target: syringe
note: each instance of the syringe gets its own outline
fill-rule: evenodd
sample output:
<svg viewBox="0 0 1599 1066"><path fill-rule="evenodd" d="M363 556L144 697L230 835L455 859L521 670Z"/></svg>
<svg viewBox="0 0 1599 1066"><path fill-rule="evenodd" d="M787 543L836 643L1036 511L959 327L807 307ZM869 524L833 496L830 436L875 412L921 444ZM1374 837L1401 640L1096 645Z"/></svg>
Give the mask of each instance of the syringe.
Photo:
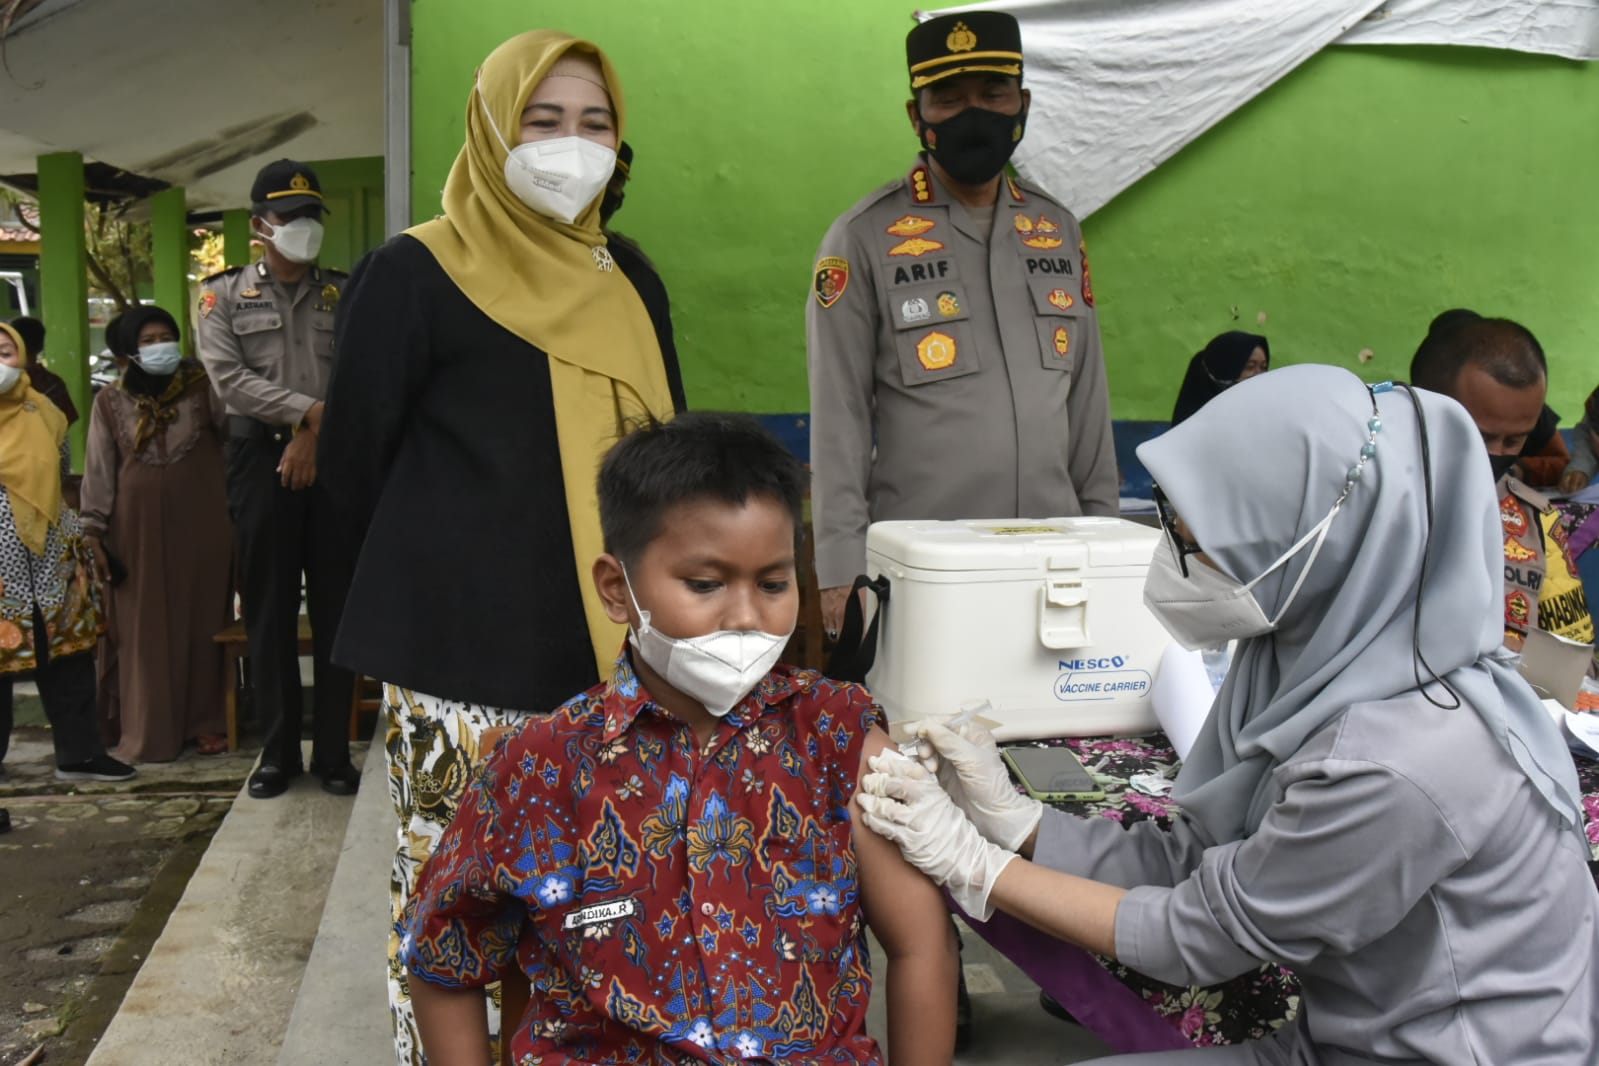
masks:
<svg viewBox="0 0 1599 1066"><path fill-rule="evenodd" d="M989 700L983 699L963 703L959 711L951 718L938 723L953 731L992 709ZM914 759L920 759L919 739L913 738L898 744L898 750L901 754Z"/></svg>

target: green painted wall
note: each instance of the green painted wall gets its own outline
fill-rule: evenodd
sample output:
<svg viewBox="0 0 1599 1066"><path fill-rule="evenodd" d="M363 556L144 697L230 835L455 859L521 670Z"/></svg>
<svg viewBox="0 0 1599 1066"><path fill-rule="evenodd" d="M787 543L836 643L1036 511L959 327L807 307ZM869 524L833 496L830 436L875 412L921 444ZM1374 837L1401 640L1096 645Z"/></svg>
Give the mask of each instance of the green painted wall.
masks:
<svg viewBox="0 0 1599 1066"><path fill-rule="evenodd" d="M1373 379L1403 375L1426 323L1441 308L1462 305L1521 319L1541 337L1552 361L1552 403L1572 420L1599 376L1599 226L1599 66L1467 48L1329 49L1086 221L1117 418L1166 418L1188 357L1217 331L1255 325L1262 310L1277 362L1339 361ZM887 0L832 4L703 0L693 5L605 5L549 0L534 17L519 0L478 0L469 19L452 0L415 0L413 11L413 217L430 218L462 137L464 107L476 64L503 38L542 23L590 37L607 49L628 87L629 138L638 154L618 228L640 240L668 282L691 404L768 411L805 409L803 312L816 245L831 220L871 189L907 170L917 145L904 117L903 40L912 6ZM1069 203L1071 189L1042 180Z"/></svg>
<svg viewBox="0 0 1599 1066"><path fill-rule="evenodd" d="M347 271L367 251L384 240L384 162L382 156L306 161L314 168L322 189L327 210L323 218L325 229L323 247L319 257L319 264Z"/></svg>

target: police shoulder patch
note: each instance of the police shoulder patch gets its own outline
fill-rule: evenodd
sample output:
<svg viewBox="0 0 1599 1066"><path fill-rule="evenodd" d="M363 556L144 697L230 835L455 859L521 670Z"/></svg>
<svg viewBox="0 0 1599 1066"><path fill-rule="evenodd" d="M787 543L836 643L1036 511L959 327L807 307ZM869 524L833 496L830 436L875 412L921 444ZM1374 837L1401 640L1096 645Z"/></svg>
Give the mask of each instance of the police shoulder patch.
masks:
<svg viewBox="0 0 1599 1066"><path fill-rule="evenodd" d="M850 269L847 258L836 256L825 256L817 261L814 277L813 290L817 301L823 308L831 308L843 294L848 285Z"/></svg>

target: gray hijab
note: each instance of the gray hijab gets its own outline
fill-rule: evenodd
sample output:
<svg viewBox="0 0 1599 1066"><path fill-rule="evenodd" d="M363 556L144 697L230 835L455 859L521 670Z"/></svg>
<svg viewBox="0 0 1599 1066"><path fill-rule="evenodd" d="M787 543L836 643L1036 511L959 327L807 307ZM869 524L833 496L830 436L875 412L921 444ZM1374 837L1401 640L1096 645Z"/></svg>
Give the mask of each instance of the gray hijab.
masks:
<svg viewBox="0 0 1599 1066"><path fill-rule="evenodd" d="M1460 714L1477 714L1566 826L1581 832L1580 792L1572 759L1557 729L1502 647L1503 537L1485 450L1471 417L1451 398L1419 391L1427 431L1434 502L1431 542L1427 542L1419 425L1409 393L1402 388L1373 395L1355 375L1332 366L1302 365L1272 371L1228 389L1187 421L1138 448L1138 454L1204 551L1226 574L1243 583L1255 578L1328 514L1367 440L1374 402L1381 422L1372 457L1335 519L1310 573L1275 632L1240 642L1225 682L1177 780L1173 798L1219 843L1241 838L1256 830L1273 799L1270 772L1351 705L1411 694L1432 677L1413 657L1412 634L1419 595L1421 654L1461 700ZM1275 617L1310 555L1309 545L1252 590L1268 617ZM1441 685L1430 682L1425 691L1440 703L1454 702ZM1425 586L1419 586L1425 552Z"/></svg>

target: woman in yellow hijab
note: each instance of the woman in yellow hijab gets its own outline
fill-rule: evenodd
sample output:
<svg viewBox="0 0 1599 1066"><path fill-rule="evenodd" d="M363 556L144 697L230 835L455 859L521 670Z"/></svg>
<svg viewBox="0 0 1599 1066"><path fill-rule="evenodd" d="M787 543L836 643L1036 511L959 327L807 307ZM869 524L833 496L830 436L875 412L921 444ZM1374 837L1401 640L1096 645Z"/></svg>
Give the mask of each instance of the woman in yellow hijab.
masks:
<svg viewBox="0 0 1599 1066"><path fill-rule="evenodd" d="M0 322L0 760L6 755L12 724L12 680L28 672L34 676L52 731L58 779L123 781L136 775L134 769L108 756L99 736L96 711L96 676L93 657L100 621L77 515L62 500L62 478L67 473L66 418L54 404L33 388L26 372L24 343L12 327Z"/></svg>
<svg viewBox="0 0 1599 1066"><path fill-rule="evenodd" d="M335 661L382 682L391 790L402 829L391 887L396 917L478 762L484 732L551 709L608 676L626 634L606 619L586 575L602 548L595 490L599 459L632 419L668 418L682 403L665 289L639 253L606 240L598 212L626 121L618 75L597 45L542 29L520 35L498 47L472 76L466 105L465 141L443 191L444 214L391 240L358 263L341 301L335 369L319 444L319 476L346 508L361 551L335 648ZM405 973L390 945L390 986L399 1062L420 1062Z"/></svg>

